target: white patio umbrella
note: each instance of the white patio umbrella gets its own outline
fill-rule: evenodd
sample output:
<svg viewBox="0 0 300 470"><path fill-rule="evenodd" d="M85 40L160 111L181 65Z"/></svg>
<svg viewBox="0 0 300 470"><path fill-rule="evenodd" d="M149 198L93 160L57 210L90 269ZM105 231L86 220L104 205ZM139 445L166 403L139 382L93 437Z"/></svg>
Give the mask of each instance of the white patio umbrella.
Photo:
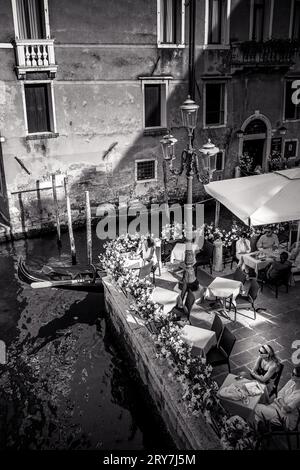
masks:
<svg viewBox="0 0 300 470"><path fill-rule="evenodd" d="M213 197L225 206L240 219L245 223L253 226L277 223L297 220L300 221L300 167L291 169L258 175L224 180L212 182L204 186L207 193ZM297 242L299 241L300 223L298 223L298 231Z"/></svg>

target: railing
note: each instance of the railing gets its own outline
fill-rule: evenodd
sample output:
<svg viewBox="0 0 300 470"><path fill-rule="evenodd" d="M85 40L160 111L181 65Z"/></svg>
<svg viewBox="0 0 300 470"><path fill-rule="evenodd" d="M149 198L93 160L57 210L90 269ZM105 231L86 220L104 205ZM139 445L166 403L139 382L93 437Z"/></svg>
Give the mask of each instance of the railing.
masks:
<svg viewBox="0 0 300 470"><path fill-rule="evenodd" d="M294 64L296 52L299 49L293 44L288 41L284 42L268 41L264 43L248 42L231 45L231 55L230 59L231 65L246 66L255 66L264 65L271 66L290 65Z"/></svg>
<svg viewBox="0 0 300 470"><path fill-rule="evenodd" d="M54 44L54 39L38 39L36 40L15 40L16 48L16 53L17 65L19 68L34 69L41 67L45 68L50 67L55 65Z"/></svg>

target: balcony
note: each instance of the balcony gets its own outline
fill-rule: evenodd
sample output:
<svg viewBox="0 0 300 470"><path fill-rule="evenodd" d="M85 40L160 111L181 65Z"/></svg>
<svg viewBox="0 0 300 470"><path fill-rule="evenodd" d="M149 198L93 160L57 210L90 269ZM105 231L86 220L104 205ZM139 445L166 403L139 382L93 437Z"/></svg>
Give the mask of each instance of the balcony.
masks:
<svg viewBox="0 0 300 470"><path fill-rule="evenodd" d="M54 39L49 39L19 40L15 40L16 60L17 63L16 68L18 79L25 79L28 72L45 72L50 78L54 78L57 70L57 65L55 64L54 43Z"/></svg>
<svg viewBox="0 0 300 470"><path fill-rule="evenodd" d="M299 49L299 44L293 41L287 40L270 40L265 42L261 42L249 41L241 43L233 43L231 46L230 62L233 69L240 70L246 67L291 67L295 62L296 56Z"/></svg>

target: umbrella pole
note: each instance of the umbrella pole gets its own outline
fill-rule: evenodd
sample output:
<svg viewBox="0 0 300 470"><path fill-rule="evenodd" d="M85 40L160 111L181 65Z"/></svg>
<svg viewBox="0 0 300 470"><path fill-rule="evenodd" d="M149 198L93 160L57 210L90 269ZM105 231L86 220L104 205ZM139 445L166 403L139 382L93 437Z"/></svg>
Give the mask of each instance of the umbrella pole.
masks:
<svg viewBox="0 0 300 470"><path fill-rule="evenodd" d="M296 249L298 249L299 242L300 236L300 219L298 222L297 238L296 245Z"/></svg>
<svg viewBox="0 0 300 470"><path fill-rule="evenodd" d="M218 227L219 223L220 211L220 203L217 199L216 201L215 212L215 227Z"/></svg>

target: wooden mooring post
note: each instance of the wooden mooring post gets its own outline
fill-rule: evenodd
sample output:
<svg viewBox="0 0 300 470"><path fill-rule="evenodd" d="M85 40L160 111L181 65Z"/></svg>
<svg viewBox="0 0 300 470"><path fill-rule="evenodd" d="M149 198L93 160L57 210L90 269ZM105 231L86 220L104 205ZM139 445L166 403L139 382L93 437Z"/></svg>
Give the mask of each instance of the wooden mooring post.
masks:
<svg viewBox="0 0 300 470"><path fill-rule="evenodd" d="M76 251L74 237L72 224L72 220L71 207L69 193L68 181L68 177L64 177L64 187L66 200L67 208L68 225L70 244L71 250L72 264L75 265L76 263Z"/></svg>
<svg viewBox="0 0 300 470"><path fill-rule="evenodd" d="M87 244L87 254L88 264L92 264L92 240L91 219L91 209L90 204L89 191L85 191L86 209L86 224Z"/></svg>
<svg viewBox="0 0 300 470"><path fill-rule="evenodd" d="M61 246L62 245L61 238L61 229L60 224L59 209L57 197L56 184L56 175L54 174L52 174L52 187L54 204L55 216L56 220L57 238L57 242L58 246Z"/></svg>

